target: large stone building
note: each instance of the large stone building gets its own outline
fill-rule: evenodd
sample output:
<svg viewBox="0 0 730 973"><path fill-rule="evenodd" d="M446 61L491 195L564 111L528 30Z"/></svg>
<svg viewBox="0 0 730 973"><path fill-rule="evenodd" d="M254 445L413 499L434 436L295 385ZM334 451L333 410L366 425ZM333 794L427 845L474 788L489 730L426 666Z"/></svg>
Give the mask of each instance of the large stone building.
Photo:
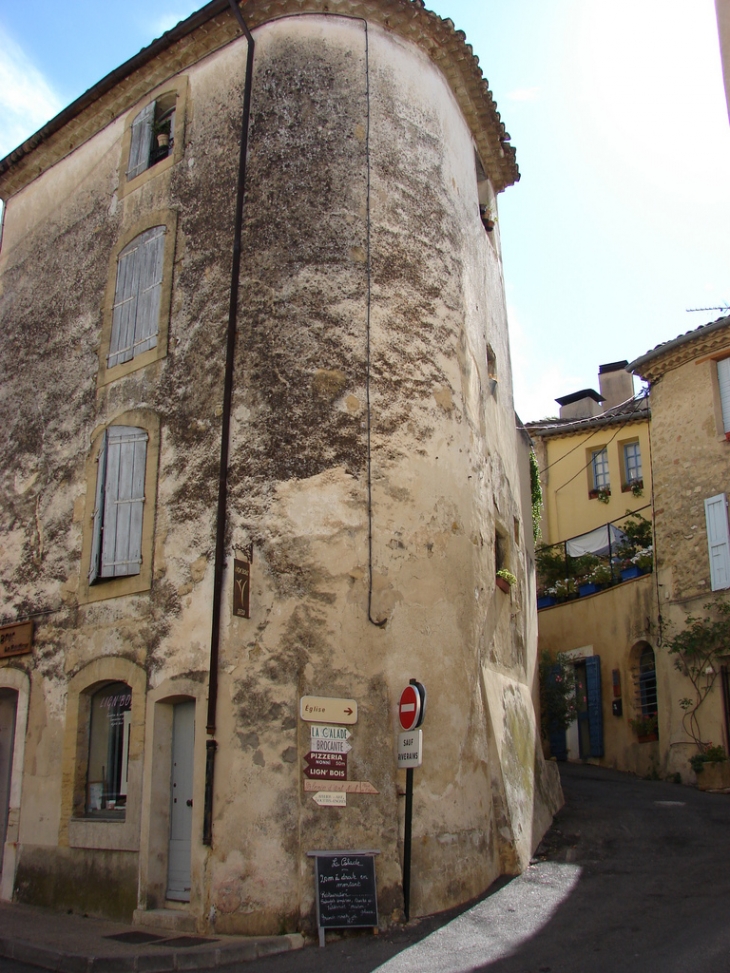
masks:
<svg viewBox="0 0 730 973"><path fill-rule="evenodd" d="M125 918L161 909L184 927L255 933L311 927L315 908L310 850L375 848L381 917L402 914L403 771L395 765L398 694L413 676L428 689L423 766L415 772L412 915L442 909L481 893L498 874L520 871L549 822L560 792L536 739L534 705L536 622L527 441L515 428L496 196L518 179L515 154L472 50L452 24L426 11L421 0L247 0L243 25L227 0L214 0L89 90L0 164L5 219L0 265L1 582L2 614L0 804L5 806L2 896ZM345 806L319 807L308 787L341 795L343 783L305 780L302 765L312 740L303 696L351 700L348 780ZM506 595L494 583L500 567L517 577ZM246 91L250 97L250 126L241 123ZM239 251L236 213L244 202Z"/></svg>

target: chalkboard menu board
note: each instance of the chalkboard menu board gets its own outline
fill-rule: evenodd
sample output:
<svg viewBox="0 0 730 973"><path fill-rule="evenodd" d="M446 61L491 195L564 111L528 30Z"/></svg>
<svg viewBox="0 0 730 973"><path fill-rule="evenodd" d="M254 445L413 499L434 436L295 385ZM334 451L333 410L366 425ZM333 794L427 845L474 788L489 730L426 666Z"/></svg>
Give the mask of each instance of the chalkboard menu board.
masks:
<svg viewBox="0 0 730 973"><path fill-rule="evenodd" d="M322 941L322 931L327 928L358 927L375 927L378 923L375 868L374 851L319 851L309 853L315 860L315 873L317 904L317 919Z"/></svg>

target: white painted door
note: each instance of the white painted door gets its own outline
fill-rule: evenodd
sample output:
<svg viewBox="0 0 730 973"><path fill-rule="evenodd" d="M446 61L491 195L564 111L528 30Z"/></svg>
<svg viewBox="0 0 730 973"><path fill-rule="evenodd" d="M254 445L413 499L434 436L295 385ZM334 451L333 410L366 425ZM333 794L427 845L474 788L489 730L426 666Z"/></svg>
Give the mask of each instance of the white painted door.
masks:
<svg viewBox="0 0 730 973"><path fill-rule="evenodd" d="M2 861L7 829L14 744L17 703L17 693L9 690L0 693L0 873L2 869Z"/></svg>
<svg viewBox="0 0 730 973"><path fill-rule="evenodd" d="M193 758L195 727L195 701L187 701L174 706L172 750L171 803L167 899L179 901L189 901L191 882L191 837L193 806Z"/></svg>

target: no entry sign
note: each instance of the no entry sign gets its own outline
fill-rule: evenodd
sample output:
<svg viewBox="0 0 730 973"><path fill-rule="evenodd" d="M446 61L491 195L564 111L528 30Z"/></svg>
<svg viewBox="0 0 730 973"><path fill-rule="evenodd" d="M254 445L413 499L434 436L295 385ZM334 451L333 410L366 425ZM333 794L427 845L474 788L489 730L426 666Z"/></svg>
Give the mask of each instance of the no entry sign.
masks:
<svg viewBox="0 0 730 973"><path fill-rule="evenodd" d="M426 694L425 689L421 684L414 681L405 688L401 695L399 705L399 719L404 730L409 731L421 726L425 713L425 702Z"/></svg>

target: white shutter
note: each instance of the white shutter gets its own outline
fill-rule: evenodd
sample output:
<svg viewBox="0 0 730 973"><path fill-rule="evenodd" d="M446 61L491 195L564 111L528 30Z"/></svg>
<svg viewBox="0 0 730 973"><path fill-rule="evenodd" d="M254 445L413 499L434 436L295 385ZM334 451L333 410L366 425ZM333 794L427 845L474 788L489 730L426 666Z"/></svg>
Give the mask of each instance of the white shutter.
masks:
<svg viewBox="0 0 730 973"><path fill-rule="evenodd" d="M150 155L155 108L155 102L150 102L135 118L132 124L129 163L127 171L127 179L132 179L148 168Z"/></svg>
<svg viewBox="0 0 730 973"><path fill-rule="evenodd" d="M126 361L156 345L158 328L166 226L155 226L135 237L121 252L118 260L116 285L112 316L112 327L107 364L109 368Z"/></svg>
<svg viewBox="0 0 730 973"><path fill-rule="evenodd" d="M730 357L717 362L717 370L723 421L723 428L725 432L730 431Z"/></svg>
<svg viewBox="0 0 730 973"><path fill-rule="evenodd" d="M98 465L97 474L96 495L92 527L92 538L89 577L89 584L93 583L100 575L100 566L102 531L104 512L104 500L105 494L104 490L106 474L107 438L106 431L104 431L101 438L100 449L97 461Z"/></svg>
<svg viewBox="0 0 730 973"><path fill-rule="evenodd" d="M147 434L140 428L122 426L113 426L108 429L104 512L100 575L104 577L114 577L138 574L140 570Z"/></svg>
<svg viewBox="0 0 730 973"><path fill-rule="evenodd" d="M728 525L727 504L726 494L722 493L704 501L705 507L712 590L726 589L730 587L730 533Z"/></svg>

